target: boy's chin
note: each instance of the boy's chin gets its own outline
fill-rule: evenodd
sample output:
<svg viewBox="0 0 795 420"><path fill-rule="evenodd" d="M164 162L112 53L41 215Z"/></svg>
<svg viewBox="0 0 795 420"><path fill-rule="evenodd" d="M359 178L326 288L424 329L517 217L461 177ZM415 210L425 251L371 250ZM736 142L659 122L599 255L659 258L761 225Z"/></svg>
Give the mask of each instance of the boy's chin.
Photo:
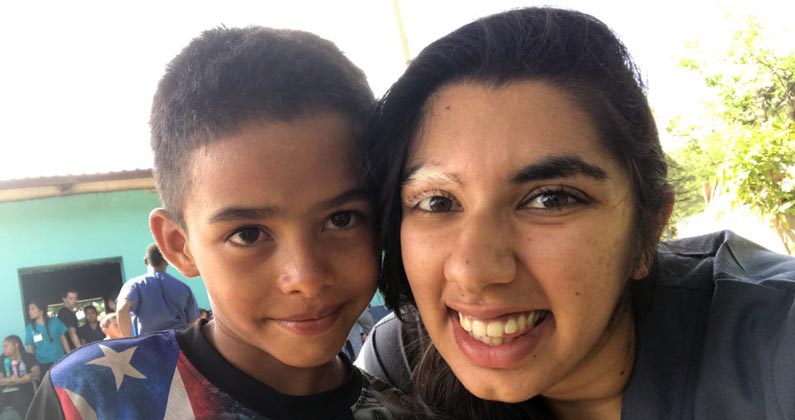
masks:
<svg viewBox="0 0 795 420"><path fill-rule="evenodd" d="M291 351L279 351L278 354L271 353L271 355L277 358L283 364L297 368L313 368L322 366L335 360L339 353L342 346L341 344L339 349L325 349L322 351L318 349L309 350L305 348L301 349L295 349Z"/></svg>

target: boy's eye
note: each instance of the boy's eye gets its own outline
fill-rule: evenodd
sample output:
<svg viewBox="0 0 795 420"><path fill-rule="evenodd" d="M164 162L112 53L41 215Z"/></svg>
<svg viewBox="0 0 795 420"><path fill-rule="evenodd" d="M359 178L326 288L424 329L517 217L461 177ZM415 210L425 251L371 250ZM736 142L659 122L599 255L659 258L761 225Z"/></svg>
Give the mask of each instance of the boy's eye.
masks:
<svg viewBox="0 0 795 420"><path fill-rule="evenodd" d="M248 227L243 227L235 231L228 239L231 242L236 245L245 246L253 245L261 240L267 239L268 234L257 227L250 226Z"/></svg>
<svg viewBox="0 0 795 420"><path fill-rule="evenodd" d="M357 215L350 211L342 211L333 214L329 217L324 226L324 230L342 230L347 229L353 226L357 221Z"/></svg>

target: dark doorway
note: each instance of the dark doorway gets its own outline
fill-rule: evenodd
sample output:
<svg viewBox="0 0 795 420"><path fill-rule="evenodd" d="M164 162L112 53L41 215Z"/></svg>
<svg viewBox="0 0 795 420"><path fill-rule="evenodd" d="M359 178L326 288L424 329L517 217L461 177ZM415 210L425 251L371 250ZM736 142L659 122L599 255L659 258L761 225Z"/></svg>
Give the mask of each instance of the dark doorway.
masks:
<svg viewBox="0 0 795 420"><path fill-rule="evenodd" d="M117 294L123 283L122 264L122 257L77 262L65 264L24 268L18 270L22 295L24 316L27 320L27 306L29 301L34 298L39 299L48 306L48 312L52 313L57 311L62 305L62 295L68 289L77 289L79 296L78 309L89 303L96 305L100 313L104 312L105 298ZM82 317L79 310L78 319Z"/></svg>

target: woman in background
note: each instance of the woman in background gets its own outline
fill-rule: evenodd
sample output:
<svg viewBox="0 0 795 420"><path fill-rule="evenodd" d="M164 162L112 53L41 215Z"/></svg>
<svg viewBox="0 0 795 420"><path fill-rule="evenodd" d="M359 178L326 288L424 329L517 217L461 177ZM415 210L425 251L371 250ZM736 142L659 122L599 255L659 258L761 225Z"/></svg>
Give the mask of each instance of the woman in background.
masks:
<svg viewBox="0 0 795 420"><path fill-rule="evenodd" d="M35 356L25 351L23 344L19 336L11 335L4 339L2 344L3 355L0 359L0 402L0 410L10 406L16 411L21 418L25 417L29 406L33 398L35 390L34 381L40 380L40 369Z"/></svg>
<svg viewBox="0 0 795 420"><path fill-rule="evenodd" d="M29 322L26 328L26 334L25 343L29 352L35 354L39 364L42 376L48 371L51 366L69 351L69 347L64 335L67 331L66 327L58 318L50 318L46 311L47 306L38 301L34 300L29 303L28 310Z"/></svg>

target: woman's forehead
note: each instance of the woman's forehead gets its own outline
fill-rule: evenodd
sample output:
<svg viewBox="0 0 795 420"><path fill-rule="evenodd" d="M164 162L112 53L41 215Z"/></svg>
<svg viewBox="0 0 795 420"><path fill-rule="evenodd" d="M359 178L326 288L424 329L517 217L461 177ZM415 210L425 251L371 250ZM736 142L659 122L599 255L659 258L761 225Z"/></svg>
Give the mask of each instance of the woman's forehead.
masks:
<svg viewBox="0 0 795 420"><path fill-rule="evenodd" d="M603 146L591 117L564 92L546 83L535 81L523 81L497 86L492 84L465 82L444 87L430 99L422 122L411 148L405 172L422 169L424 175L450 177L452 172L470 172L465 168L476 168L491 165L510 166L511 172L532 164L555 159L580 162L584 165L600 168L607 172L622 171L619 164ZM454 159L458 168L448 167Z"/></svg>

